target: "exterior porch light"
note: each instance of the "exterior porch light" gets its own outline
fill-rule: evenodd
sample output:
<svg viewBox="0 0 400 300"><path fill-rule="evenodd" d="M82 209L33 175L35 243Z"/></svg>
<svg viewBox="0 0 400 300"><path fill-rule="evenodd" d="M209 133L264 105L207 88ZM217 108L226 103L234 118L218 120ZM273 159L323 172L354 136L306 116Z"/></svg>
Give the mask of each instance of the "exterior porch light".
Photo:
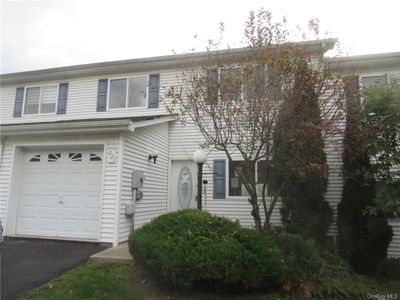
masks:
<svg viewBox="0 0 400 300"><path fill-rule="evenodd" d="M154 151L150 153L148 157L148 161L152 160L152 158L155 165L156 163L156 161L159 155L158 151Z"/></svg>
<svg viewBox="0 0 400 300"><path fill-rule="evenodd" d="M207 154L203 149L198 149L200 150L195 151L193 155L193 161L197 164L198 168L198 172L197 177L198 177L197 194L197 208L202 211L202 181L203 165L207 160L208 155Z"/></svg>

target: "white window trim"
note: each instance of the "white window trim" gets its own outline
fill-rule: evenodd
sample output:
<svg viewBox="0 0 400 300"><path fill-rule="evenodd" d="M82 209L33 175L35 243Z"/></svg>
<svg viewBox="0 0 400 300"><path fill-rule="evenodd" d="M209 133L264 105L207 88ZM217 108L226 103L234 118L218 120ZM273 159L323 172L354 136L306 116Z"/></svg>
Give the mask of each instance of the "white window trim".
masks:
<svg viewBox="0 0 400 300"><path fill-rule="evenodd" d="M24 89L23 105L22 110L22 116L29 116L48 115L56 115L58 110L58 99L60 83L54 83L52 84L35 85L29 86L25 86ZM57 85L56 99L56 103L55 110L56 111L47 113L42 113L40 112L41 108L41 104L42 88L45 86L51 86L53 85ZM25 114L26 99L27 91L28 88L37 88L39 87L40 88L39 99L39 103L38 112L34 114Z"/></svg>
<svg viewBox="0 0 400 300"><path fill-rule="evenodd" d="M134 109L132 110L146 108L148 107L149 95L149 75L134 75L136 76L116 77L108 78L107 97L107 111L121 111L129 109ZM130 107L126 106L128 105L129 95L129 90L128 83L130 78L137 78L139 77L146 77L146 102L144 106ZM127 90L126 88L125 107L123 108L111 108L109 107L110 103L110 97L111 81L114 80L119 80L122 79L126 79L127 83L126 84Z"/></svg>

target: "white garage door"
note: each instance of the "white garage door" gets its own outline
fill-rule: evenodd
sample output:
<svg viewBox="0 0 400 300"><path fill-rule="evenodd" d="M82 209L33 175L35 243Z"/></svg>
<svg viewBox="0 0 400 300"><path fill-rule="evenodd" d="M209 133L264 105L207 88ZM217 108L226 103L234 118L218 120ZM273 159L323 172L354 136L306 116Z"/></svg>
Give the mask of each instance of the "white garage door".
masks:
<svg viewBox="0 0 400 300"><path fill-rule="evenodd" d="M36 151L30 150L25 152L20 181L18 212L16 234L23 235L62 238L87 239L98 239L102 168L102 150L82 150L76 149L69 151L60 151L56 150L46 151Z"/></svg>

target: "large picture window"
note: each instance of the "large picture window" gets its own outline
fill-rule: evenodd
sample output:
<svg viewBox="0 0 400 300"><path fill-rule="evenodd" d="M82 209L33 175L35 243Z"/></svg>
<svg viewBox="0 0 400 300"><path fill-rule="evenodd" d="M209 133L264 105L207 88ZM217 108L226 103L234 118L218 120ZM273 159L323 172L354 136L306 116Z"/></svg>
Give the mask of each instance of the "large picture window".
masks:
<svg viewBox="0 0 400 300"><path fill-rule="evenodd" d="M109 103L108 106L109 109L126 108L135 107L145 107L147 102L147 94L148 76L139 76L135 77L116 79L111 79L110 82Z"/></svg>

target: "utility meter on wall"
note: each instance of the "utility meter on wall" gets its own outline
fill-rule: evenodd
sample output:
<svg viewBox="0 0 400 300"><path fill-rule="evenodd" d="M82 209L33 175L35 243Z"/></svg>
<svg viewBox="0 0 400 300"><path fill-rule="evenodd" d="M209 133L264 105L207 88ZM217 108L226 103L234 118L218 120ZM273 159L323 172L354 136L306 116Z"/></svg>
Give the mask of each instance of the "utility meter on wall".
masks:
<svg viewBox="0 0 400 300"><path fill-rule="evenodd" d="M142 199L143 195L142 188L143 190L143 186L144 176L143 171L135 170L133 171L132 172L132 177L131 186L134 193L135 195L136 193L136 199L134 200L138 200Z"/></svg>

